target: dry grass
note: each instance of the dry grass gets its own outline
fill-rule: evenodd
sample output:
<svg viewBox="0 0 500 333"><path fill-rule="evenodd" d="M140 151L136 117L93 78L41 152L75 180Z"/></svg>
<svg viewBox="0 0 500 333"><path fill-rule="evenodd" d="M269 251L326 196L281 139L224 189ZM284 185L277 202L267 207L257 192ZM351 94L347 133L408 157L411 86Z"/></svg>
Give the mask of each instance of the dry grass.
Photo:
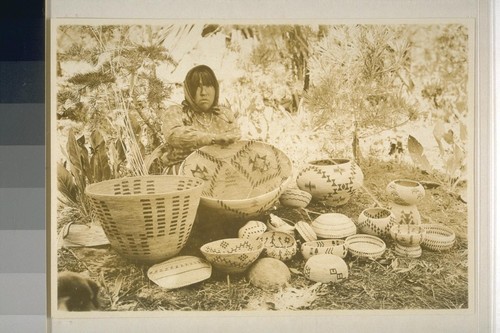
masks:
<svg viewBox="0 0 500 333"><path fill-rule="evenodd" d="M427 190L425 198L419 208L422 215L436 223L444 223L455 231L458 240L452 249L441 253L425 250L419 259L400 258L393 253L393 241L387 240L387 249L383 256L376 260L358 258L348 255L345 259L349 267L349 279L337 284L316 284L301 275L305 262L300 253L287 263L292 273L290 288L275 293L264 291L249 284L245 274L227 275L214 270L210 279L188 287L169 291L160 288L147 278L148 266L132 263L122 258L109 247L96 248L62 249L58 251L58 269L87 273L102 285L101 302L105 311L208 311L271 310L294 309L301 310L362 309L459 309L468 307L468 276L467 205L443 187ZM433 180L415 169L398 164L369 161L362 165L365 175L365 186L383 206L387 203L385 187L392 179L405 178L420 180ZM339 212L355 220L363 209L375 203L366 193L360 192L346 205L336 210L313 202L309 207L310 213L278 206L272 213L289 221L315 219L316 213ZM230 225L220 221L211 221L203 224L198 220L187 245L180 254L200 255L199 248L204 242L225 237L236 237L237 229L243 222Z"/></svg>

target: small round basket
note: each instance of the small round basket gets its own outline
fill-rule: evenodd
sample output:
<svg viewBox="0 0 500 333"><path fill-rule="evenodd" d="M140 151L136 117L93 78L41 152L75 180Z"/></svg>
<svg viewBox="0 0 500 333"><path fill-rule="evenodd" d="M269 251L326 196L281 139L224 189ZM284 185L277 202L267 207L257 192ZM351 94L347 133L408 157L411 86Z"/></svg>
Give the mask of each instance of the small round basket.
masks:
<svg viewBox="0 0 500 333"><path fill-rule="evenodd" d="M242 273L258 258L264 247L261 241L254 239L229 238L215 241L203 245L200 250L206 259L216 268L227 273Z"/></svg>
<svg viewBox="0 0 500 333"><path fill-rule="evenodd" d="M260 221L255 221L251 220L253 221L248 221L244 226L239 229L238 233L238 237L241 238L247 239L252 238L256 238L264 233L267 229L267 228L266 224Z"/></svg>
<svg viewBox="0 0 500 333"><path fill-rule="evenodd" d="M332 239L328 240L322 240L316 241L306 242L301 245L301 253L306 260L315 255L323 254L327 254L336 255L342 258L345 258L347 254L347 248L343 239Z"/></svg>
<svg viewBox="0 0 500 333"><path fill-rule="evenodd" d="M338 256L334 255L325 254L321 254L309 258L304 266L304 276L309 279L316 282L327 283L331 282L335 283L348 279L348 267L344 260Z"/></svg>
<svg viewBox="0 0 500 333"><path fill-rule="evenodd" d="M287 233L274 231L267 231L258 238L263 244L265 249L264 253L269 257L283 261L289 260L296 254L297 250L297 246L295 238Z"/></svg>
<svg viewBox="0 0 500 333"><path fill-rule="evenodd" d="M361 234L357 234L346 238L345 243L347 247L349 252L354 256L362 257L375 258L382 256L386 249L386 245L384 241L376 236Z"/></svg>
<svg viewBox="0 0 500 333"><path fill-rule="evenodd" d="M313 221L311 225L313 229L318 237L326 239L343 238L356 234L357 229L355 224L350 218L345 215L338 213L327 213L319 216Z"/></svg>
<svg viewBox="0 0 500 333"><path fill-rule="evenodd" d="M398 204L403 205L415 205L423 199L425 195L425 189L419 182L411 180L404 179L392 180L387 186L386 190L390 197L392 201Z"/></svg>
<svg viewBox="0 0 500 333"><path fill-rule="evenodd" d="M186 243L191 231L199 204L203 181L194 177L178 176L163 176L146 176L128 177L100 182L87 186L85 194L90 198L94 212L101 224L106 235L114 249L123 256L131 260L151 262L157 262L176 256Z"/></svg>
<svg viewBox="0 0 500 333"><path fill-rule="evenodd" d="M225 146L213 145L203 147L195 151L185 159L180 168L180 174L197 177L205 181L205 185L201 196L201 205L207 209L231 220L247 219L259 216L271 207L279 198L291 179L292 171L292 163L285 153L273 146L259 141L239 141L233 144Z"/></svg>
<svg viewBox="0 0 500 333"><path fill-rule="evenodd" d="M426 231L423 241L421 245L425 248L434 251L444 251L448 250L452 248L455 242L456 236L452 229L446 226L438 224L423 224L421 225Z"/></svg>
<svg viewBox="0 0 500 333"><path fill-rule="evenodd" d="M298 189L294 189L290 188L285 190L280 197L279 200L282 205L294 208L304 208L308 206L313 196L308 192Z"/></svg>
<svg viewBox="0 0 500 333"><path fill-rule="evenodd" d="M357 226L362 234L363 233L381 237L385 237L390 236L390 228L397 222L394 215L389 209L378 207L373 208L368 208L362 211L359 217L357 222Z"/></svg>
<svg viewBox="0 0 500 333"><path fill-rule="evenodd" d="M426 231L422 225L394 225L390 230L391 237L399 244L407 247L418 246L423 242Z"/></svg>

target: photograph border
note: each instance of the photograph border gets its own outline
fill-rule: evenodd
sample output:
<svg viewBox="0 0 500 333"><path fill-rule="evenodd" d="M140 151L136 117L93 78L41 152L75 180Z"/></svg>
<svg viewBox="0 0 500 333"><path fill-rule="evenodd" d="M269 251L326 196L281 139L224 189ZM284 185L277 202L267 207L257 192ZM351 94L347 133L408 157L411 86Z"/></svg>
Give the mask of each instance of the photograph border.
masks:
<svg viewBox="0 0 500 333"><path fill-rule="evenodd" d="M475 25L474 68L475 76L473 82L475 90L473 96L476 123L474 127L475 147L475 156L468 156L476 162L471 164L475 167L474 179L476 192L473 216L476 233L474 237L469 237L469 252L474 248L472 262L469 267L474 267L473 271L469 270L470 279L469 284L469 309L463 310L427 310L405 311L404 315L395 312L401 311L371 310L335 311L335 320L331 320L332 311L316 311L244 313L204 313L198 312L182 314L177 312L159 317L149 313L126 313L127 318L106 318L89 314L59 318L52 318L49 311L50 328L54 332L63 332L71 327L71 331L84 332L83 327L92 327L106 331L110 326L126 331L132 327L145 327L150 331L168 325L172 325L172 321L178 321L177 331L192 331L199 327L214 329L221 328L225 321L229 327L238 328L240 332L247 332L246 328L241 326L241 318L268 323L259 330L284 330L288 327L291 332L307 331L308 327L314 331L328 330L333 325L346 328L349 332L353 327L378 328L388 332L404 327L408 332L412 332L412 322L420 332L422 327L436 329L440 327L437 323L448 317L455 318L445 322L450 332L459 332L466 327L463 322L468 323L469 327L491 327L491 314L493 306L491 298L492 282L491 250L492 244L490 201L491 195L485 196L480 193L491 192L491 155L491 124L489 111L491 107L491 83L485 74L490 67L488 54L484 55L484 35L489 36L489 20L475 15L460 18L441 18L447 22L470 22ZM53 290L55 286L53 275L53 251L51 222L52 214L51 200L47 200L47 237L49 247L47 284L48 290ZM319 21L330 23L370 22L377 23L416 20L420 22L437 22L440 18L396 18L330 19L320 18ZM48 162L47 199L53 194L50 170L52 129L51 112L47 112L47 158ZM94 19L104 19L108 22L120 22L127 23L127 21L150 23L161 22L160 18L132 18L128 17L116 18L94 17ZM62 17L49 17L47 39L51 38L53 32L54 24L64 22L76 22L70 13L67 17ZM311 18L302 19L282 17L264 19L279 23L305 23L319 20ZM237 23L262 23L262 20L236 18ZM54 106L52 89L48 89L48 111ZM234 21L226 17L219 19L199 18L204 22ZM47 65L48 84L54 69ZM190 21L194 19L182 17L168 20ZM48 47L48 59L52 59L51 47ZM430 319L423 327L422 319ZM226 14L237 16L229 9ZM48 291L48 305L52 294ZM51 1L57 7L61 2ZM488 1L481 1L484 7ZM388 326L387 319L393 320ZM222 1L218 5L228 4ZM362 315L361 320L355 317ZM455 313L449 317L450 311ZM485 323L484 318L489 318Z"/></svg>

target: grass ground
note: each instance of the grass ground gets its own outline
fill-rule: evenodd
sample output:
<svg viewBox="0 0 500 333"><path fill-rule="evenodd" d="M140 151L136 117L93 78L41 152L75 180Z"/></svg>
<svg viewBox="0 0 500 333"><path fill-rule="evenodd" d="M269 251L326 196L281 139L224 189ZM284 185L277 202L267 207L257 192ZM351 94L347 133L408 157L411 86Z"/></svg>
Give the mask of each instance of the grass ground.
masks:
<svg viewBox="0 0 500 333"><path fill-rule="evenodd" d="M58 269L86 273L101 284L100 297L103 311L166 311L177 310L218 311L247 310L327 310L338 309L356 310L371 309L460 309L469 307L469 265L467 229L474 224L467 222L467 206L455 193L451 193L443 186L426 190L426 195L419 207L424 223L441 223L453 229L457 237L454 247L446 252L434 252L424 249L421 257L417 259L402 258L395 255L393 241L386 240L387 249L383 256L375 260L354 257L349 254L345 259L349 269L349 279L336 284L318 284L308 280L302 274L305 261L299 253L287 263L292 273L290 287L276 292L262 290L250 284L244 273L229 276L214 269L211 278L197 284L174 290L164 290L148 279L147 272L149 266L130 262L120 256L111 247L59 249L57 259ZM387 162L369 160L361 165L365 176L364 185L383 206L388 203L385 191L386 185L393 179L404 178L422 181L435 179L409 166ZM243 222L220 227L216 224L195 225L187 245L180 254L201 255L199 248L203 243L217 238L236 237L237 229ZM373 205L374 201L366 192L360 191L344 206L335 209L313 202L308 206L309 210L318 213L339 212L355 220L363 209ZM277 205L272 213L289 221L314 219L314 214ZM68 215L60 219L59 224L67 222L72 217Z"/></svg>

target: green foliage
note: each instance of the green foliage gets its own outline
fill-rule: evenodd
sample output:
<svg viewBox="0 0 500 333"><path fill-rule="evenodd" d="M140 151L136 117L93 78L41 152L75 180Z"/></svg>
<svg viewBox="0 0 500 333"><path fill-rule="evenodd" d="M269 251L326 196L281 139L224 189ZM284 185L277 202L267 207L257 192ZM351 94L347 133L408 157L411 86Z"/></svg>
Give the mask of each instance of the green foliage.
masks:
<svg viewBox="0 0 500 333"><path fill-rule="evenodd" d="M400 28L391 26L355 25L336 25L329 28L325 37L314 45L309 67L311 74L311 86L305 101L309 109L314 112L312 116L314 124L318 128L329 125L335 128L352 128L355 122L364 136L370 134L370 129L393 128L416 117L416 110L408 95L412 88L411 81L402 79L409 76L410 52L410 43Z"/></svg>
<svg viewBox="0 0 500 333"><path fill-rule="evenodd" d="M114 157L113 169L109 166L111 162L106 151L106 143L102 135L99 131L93 131L90 135L90 147L87 148L85 136L81 136L77 139L72 129L69 129L66 151L69 157L67 163L57 163L57 173L58 189L60 193L59 200L68 207L71 207L78 211L82 220L86 222L91 222L91 209L89 200L85 194L85 188L89 184L115 178L118 174L120 166L124 160L120 153L117 153L118 157Z"/></svg>

